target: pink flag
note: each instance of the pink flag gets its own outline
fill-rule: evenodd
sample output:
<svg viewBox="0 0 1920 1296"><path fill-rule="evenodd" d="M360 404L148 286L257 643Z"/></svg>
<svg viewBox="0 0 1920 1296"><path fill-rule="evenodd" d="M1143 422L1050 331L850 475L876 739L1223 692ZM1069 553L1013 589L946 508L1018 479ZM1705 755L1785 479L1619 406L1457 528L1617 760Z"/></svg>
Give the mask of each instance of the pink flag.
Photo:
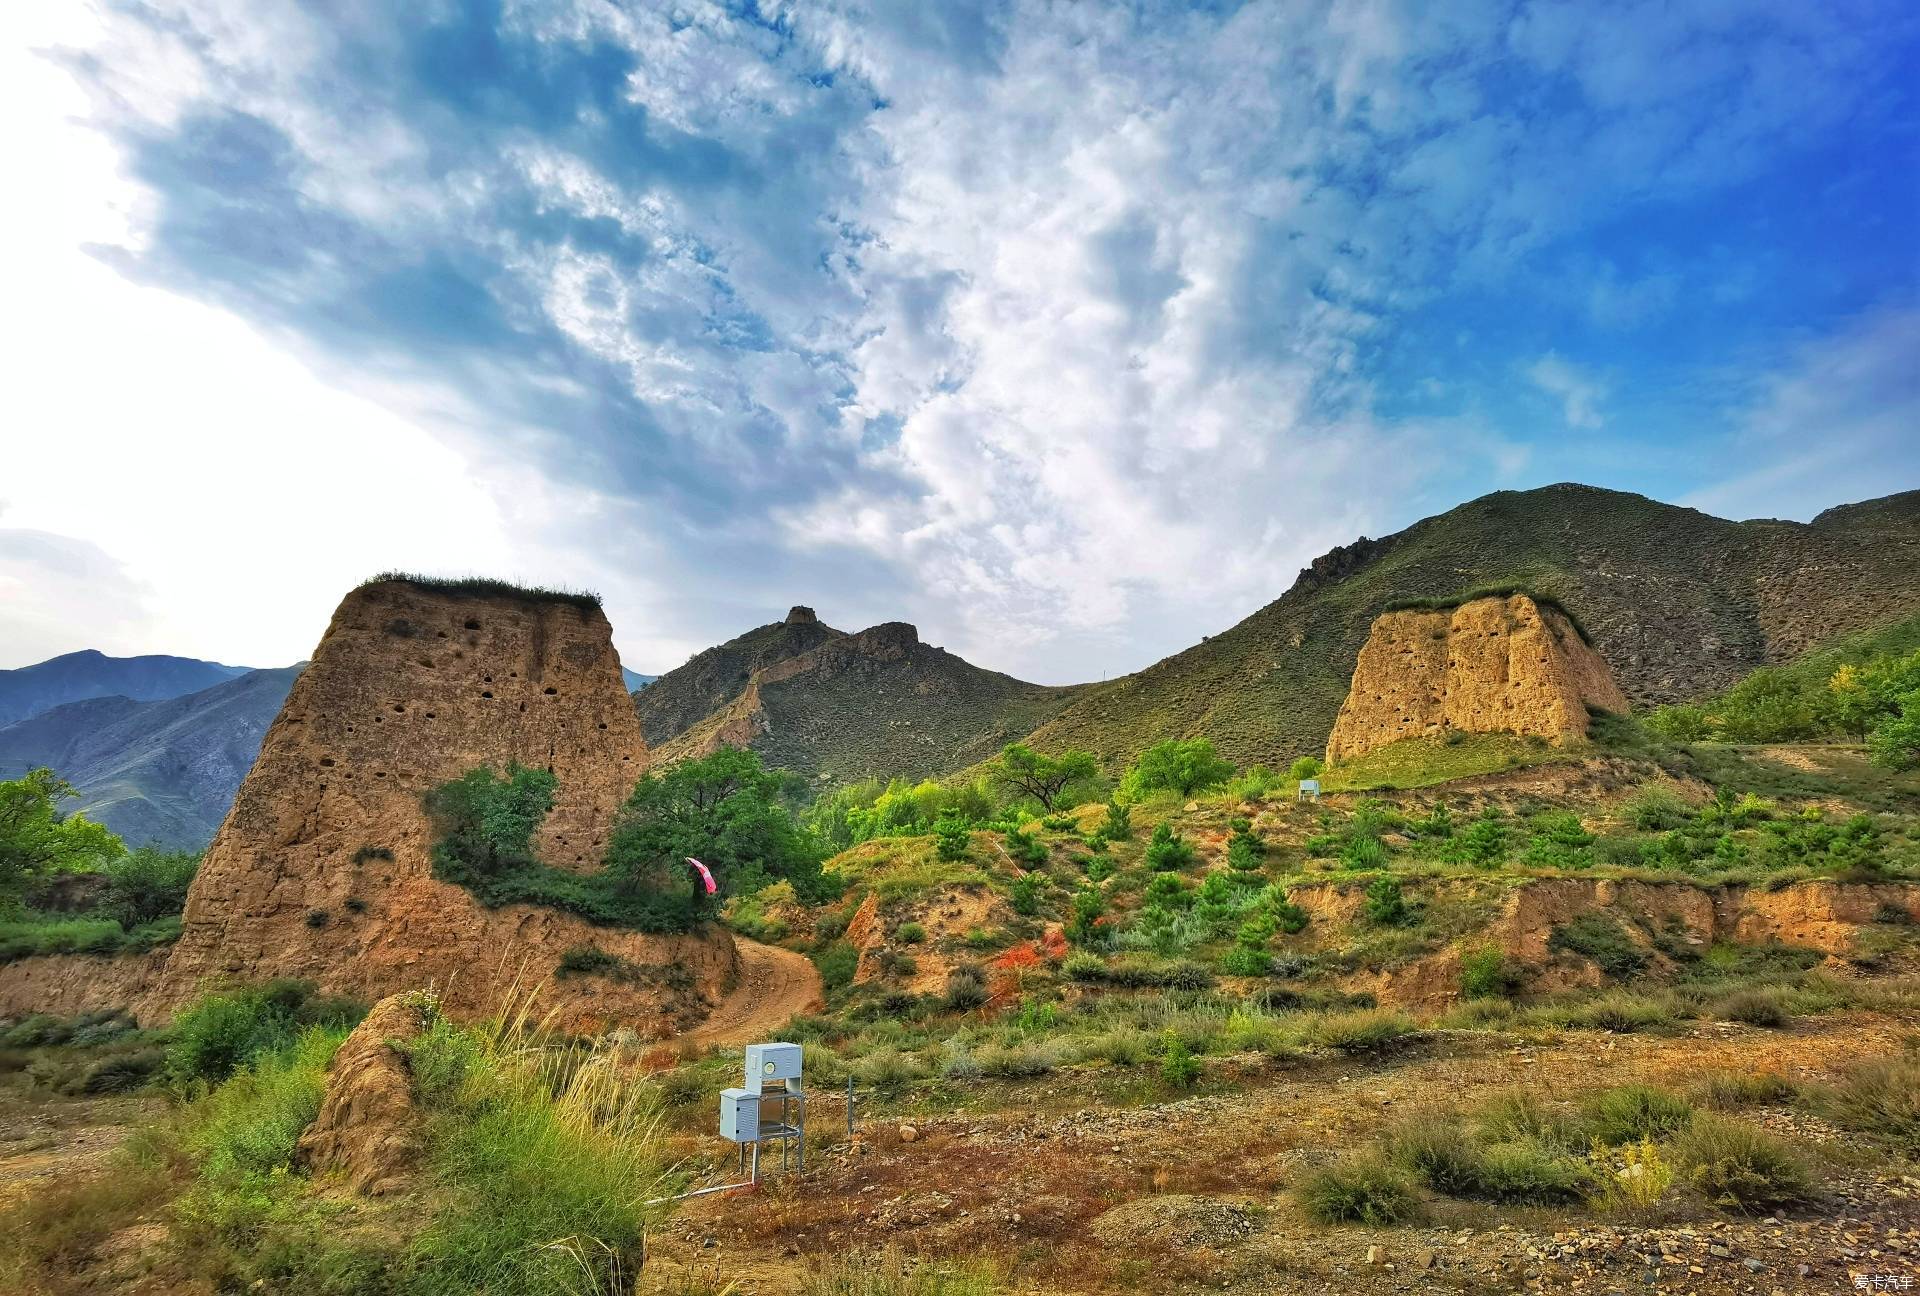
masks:
<svg viewBox="0 0 1920 1296"><path fill-rule="evenodd" d="M697 859L687 856L687 862L691 864L698 872L703 881L707 895L713 895L716 890L716 881L707 866Z"/></svg>

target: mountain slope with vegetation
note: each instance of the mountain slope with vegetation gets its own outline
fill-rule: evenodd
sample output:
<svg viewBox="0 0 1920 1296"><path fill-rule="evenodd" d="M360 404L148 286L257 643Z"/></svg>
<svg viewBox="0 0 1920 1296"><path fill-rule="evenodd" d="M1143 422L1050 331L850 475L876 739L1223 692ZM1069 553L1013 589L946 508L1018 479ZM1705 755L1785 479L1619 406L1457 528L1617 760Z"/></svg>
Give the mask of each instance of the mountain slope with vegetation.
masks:
<svg viewBox="0 0 1920 1296"><path fill-rule="evenodd" d="M1523 590L1569 609L1636 707L1676 702L1724 689L1757 667L1789 660L1837 635L1870 629L1920 612L1920 491L1833 509L1806 524L1772 520L1733 522L1626 493L1563 483L1531 491L1492 493L1389 536L1337 548L1305 569L1287 593L1229 630L1133 675L1085 690L1030 738L1041 749L1086 748L1113 765L1165 737L1207 735L1234 761L1279 765L1323 746L1374 618L1383 611L1425 600L1449 600L1478 589Z"/></svg>
<svg viewBox="0 0 1920 1296"><path fill-rule="evenodd" d="M145 655L127 658L110 657L95 650L82 650L18 669L0 670L0 726L6 726L66 703L94 698L121 697L141 701L156 701L187 695L246 674L249 668L175 656Z"/></svg>
<svg viewBox="0 0 1920 1296"><path fill-rule="evenodd" d="M111 696L70 702L0 730L0 779L18 778L33 767L52 767L81 794L74 808L131 842L197 850L211 840L301 667L254 671L184 696L154 702Z"/></svg>
<svg viewBox="0 0 1920 1296"><path fill-rule="evenodd" d="M807 608L796 608L783 623L765 626L700 655L636 695L636 706L657 757L668 761L703 755L723 746L752 747L769 764L818 783L839 784L870 778L941 776L988 758L1059 710L1079 690L1035 685L978 667L942 649L922 643L913 625L891 622L851 635L820 625ZM709 711L675 731L694 705L719 698Z"/></svg>

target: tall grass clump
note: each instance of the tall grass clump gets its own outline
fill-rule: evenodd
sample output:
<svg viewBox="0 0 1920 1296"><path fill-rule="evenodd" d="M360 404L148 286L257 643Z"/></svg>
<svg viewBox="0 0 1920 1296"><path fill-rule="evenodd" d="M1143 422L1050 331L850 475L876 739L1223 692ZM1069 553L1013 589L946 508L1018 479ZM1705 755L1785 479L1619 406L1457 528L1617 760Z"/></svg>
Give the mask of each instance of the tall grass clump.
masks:
<svg viewBox="0 0 1920 1296"><path fill-rule="evenodd" d="M1375 1226L1391 1225L1411 1220L1421 1215L1421 1203L1409 1180L1401 1171L1377 1157L1364 1155L1347 1159L1310 1174L1298 1185L1295 1196L1302 1210L1314 1221L1330 1224L1357 1223Z"/></svg>
<svg viewBox="0 0 1920 1296"><path fill-rule="evenodd" d="M1589 1101L1584 1111L1588 1126L1594 1136L1607 1145L1616 1146L1648 1138L1665 1138L1684 1130L1694 1118L1693 1106L1682 1096L1645 1085L1628 1085L1608 1090Z"/></svg>
<svg viewBox="0 0 1920 1296"><path fill-rule="evenodd" d="M1829 1100L1835 1122L1848 1129L1880 1136L1910 1155L1920 1155L1920 1062L1908 1057L1867 1063L1853 1068L1833 1090Z"/></svg>
<svg viewBox="0 0 1920 1296"><path fill-rule="evenodd" d="M1806 1202L1813 1194L1813 1177L1805 1161L1782 1141L1750 1125L1716 1116L1696 1117L1675 1142L1675 1155L1687 1183L1716 1205L1735 1210L1755 1213Z"/></svg>
<svg viewBox="0 0 1920 1296"><path fill-rule="evenodd" d="M407 1291L448 1296L484 1290L543 1293L626 1291L640 1269L649 1199L662 1195L666 1181L655 1092L625 1076L611 1050L566 1050L510 1017L490 1030L473 1031L439 1019L415 1042L410 1053L427 1111L428 1167L448 1202L415 1240L407 1258L412 1274Z"/></svg>

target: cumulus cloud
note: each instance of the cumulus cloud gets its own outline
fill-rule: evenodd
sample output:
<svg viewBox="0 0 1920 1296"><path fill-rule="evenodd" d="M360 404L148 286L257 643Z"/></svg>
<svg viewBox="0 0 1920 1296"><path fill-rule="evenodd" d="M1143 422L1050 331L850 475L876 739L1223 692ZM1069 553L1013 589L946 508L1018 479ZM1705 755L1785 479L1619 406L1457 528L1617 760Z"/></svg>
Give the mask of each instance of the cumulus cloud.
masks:
<svg viewBox="0 0 1920 1296"><path fill-rule="evenodd" d="M648 669L803 600L849 625L898 616L988 664L1057 681L1137 666L1265 603L1317 552L1495 485L1515 484L1538 460L1487 399L1520 371L1580 430L1602 431L1609 387L1544 340L1488 359L1486 385L1449 374L1450 410L1407 413L1405 399L1443 386L1385 363L1407 320L1567 264L1565 246L1650 200L1681 204L1763 173L1782 134L1811 139L1874 111L1912 25L1902 6L1865 1L1742 17L1646 2L1606 15L1581 5L1301 4L1061 6L1030 0L902 6L853 0L624 6L589 0L400 7L359 0L306 9L220 0L108 3L101 28L58 52L127 178L124 228L97 237L97 255L133 280L243 317L338 387L393 412L474 464L509 561L533 521L542 560L572 554L606 587ZM1683 304L1668 277L1583 254L1570 310L1616 332Z"/></svg>

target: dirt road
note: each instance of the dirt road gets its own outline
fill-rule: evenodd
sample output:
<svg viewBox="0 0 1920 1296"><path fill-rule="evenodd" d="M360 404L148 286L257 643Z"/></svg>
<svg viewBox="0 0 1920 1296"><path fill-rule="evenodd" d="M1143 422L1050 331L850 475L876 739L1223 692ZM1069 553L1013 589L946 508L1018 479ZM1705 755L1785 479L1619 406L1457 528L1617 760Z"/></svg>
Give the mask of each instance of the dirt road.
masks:
<svg viewBox="0 0 1920 1296"><path fill-rule="evenodd" d="M737 1045L764 1039L795 1015L818 1010L824 1005L822 982L812 962L803 955L735 936L741 971L733 992L717 1006L705 1022L673 1042L700 1047Z"/></svg>

